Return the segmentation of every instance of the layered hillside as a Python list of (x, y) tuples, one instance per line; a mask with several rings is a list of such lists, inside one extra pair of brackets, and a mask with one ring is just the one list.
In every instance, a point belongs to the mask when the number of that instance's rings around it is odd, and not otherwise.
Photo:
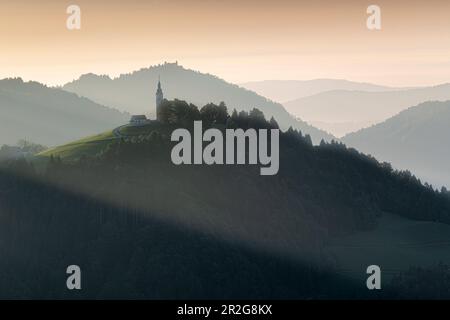
[(361, 151), (372, 155), (379, 159), (390, 162), (397, 168), (406, 169), (411, 171), (424, 181), (431, 183), (436, 187), (450, 186), (450, 142), (448, 138), (450, 134), (450, 101), (442, 102), (427, 102), (410, 108), (383, 122), (368, 128), (349, 134), (342, 139), (345, 143)]
[(284, 105), (289, 112), (321, 128), (329, 131), (339, 137), (341, 137), (347, 134), (383, 121), (412, 106), (428, 101), (445, 101), (450, 99), (450, 84), (443, 84), (438, 86), (375, 92), (364, 91), (338, 90), (323, 92), (284, 103)]
[(62, 144), (89, 135), (104, 131), (127, 122), (129, 118), (128, 114), (98, 104), (88, 99), (66, 91), (47, 87), (37, 82), (24, 82), (20, 79), (8, 79), (0, 80), (0, 144), (16, 144), (18, 140), (24, 139), (48, 146)]
[(340, 90), (353, 91), (380, 92), (397, 90), (394, 88), (368, 83), (357, 82), (340, 79), (314, 79), (312, 80), (268, 80), (242, 83), (241, 86), (257, 93), (272, 100), (283, 103), (328, 91)]
[(284, 131), (291, 126), (310, 135), (315, 143), (319, 143), (322, 138), (330, 142), (333, 137), (329, 134), (310, 125), (290, 115), (281, 104), (269, 100), (253, 92), (222, 80), (215, 76), (183, 68), (181, 65), (167, 63), (167, 64), (146, 68), (112, 79), (107, 76), (100, 76), (92, 74), (83, 75), (78, 79), (65, 85), (63, 89), (81, 95), (99, 103), (114, 107), (118, 109), (132, 113), (147, 114), (154, 119), (155, 115), (155, 94), (158, 80), (160, 77), (165, 98), (170, 99), (176, 98), (192, 102), (197, 105), (204, 105), (211, 102), (216, 103), (225, 102), (229, 110), (248, 111), (254, 108), (260, 109), (268, 117), (274, 116)]

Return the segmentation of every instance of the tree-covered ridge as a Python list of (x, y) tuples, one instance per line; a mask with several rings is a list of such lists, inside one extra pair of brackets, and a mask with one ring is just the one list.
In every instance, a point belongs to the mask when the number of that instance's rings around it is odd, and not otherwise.
[(278, 124), (273, 117), (267, 122), (263, 112), (256, 108), (249, 111), (240, 111), (239, 113), (234, 109), (231, 115), (228, 114), (227, 107), (223, 101), (218, 105), (211, 103), (205, 105), (200, 109), (193, 104), (189, 104), (185, 101), (175, 99), (174, 101), (163, 100), (160, 109), (160, 120), (163, 124), (172, 125), (178, 127), (191, 127), (193, 122), (197, 120), (201, 120), (204, 126), (208, 127), (213, 126), (225, 126), (228, 128), (240, 128), (244, 129), (253, 128), (257, 129), (262, 128), (279, 128)]
[[(341, 143), (333, 141), (330, 143), (322, 142), (319, 147), (312, 144), (311, 137), (291, 128), (280, 135), (280, 172), (273, 182), (287, 184), (286, 193), (302, 201), (304, 206), (309, 203), (324, 215), (325, 225), (340, 229), (346, 220), (354, 228), (370, 225), (378, 212), (386, 211), (398, 214), (409, 218), (450, 223), (450, 204), (447, 190), (435, 191), (430, 184), (424, 184), (408, 171), (395, 171), (388, 163), (380, 163), (372, 157), (364, 155), (353, 149), (349, 149)], [(208, 104), (199, 109), (194, 105), (181, 100), (164, 101), (161, 107), (161, 124), (145, 134), (123, 139), (110, 145), (94, 159), (84, 159), (84, 163), (88, 163), (93, 166), (107, 167), (118, 163), (131, 169), (125, 173), (142, 170), (151, 175), (152, 165), (165, 166), (166, 176), (178, 180), (177, 174), (187, 174), (189, 178), (182, 182), (188, 186), (199, 178), (188, 175), (218, 174), (212, 181), (232, 175), (238, 176), (255, 172), (256, 168), (249, 166), (228, 166), (221, 168), (217, 166), (195, 168), (177, 167), (172, 164), (170, 158), (170, 150), (174, 143), (170, 142), (170, 134), (174, 128), (181, 127), (192, 128), (193, 121), (201, 119), (205, 127), (213, 126), (222, 130), (229, 128), (278, 128), (278, 124), (273, 118), (267, 121), (262, 112), (256, 109), (228, 114), (225, 104)], [(313, 216), (321, 216), (312, 209), (296, 208), (297, 212), (313, 212)], [(249, 189), (250, 193), (264, 183), (255, 181), (255, 186)], [(266, 190), (272, 190), (281, 186), (274, 186), (271, 182), (267, 184)], [(201, 193), (202, 198), (210, 199), (204, 189), (205, 194)], [(164, 186), (167, 182), (163, 179), (158, 185)], [(209, 190), (207, 181), (204, 188)], [(254, 180), (262, 178), (251, 176)], [(224, 188), (223, 194), (229, 192)], [(344, 209), (341, 213), (338, 208)], [(279, 201), (273, 200), (278, 205)]]
[[(87, 155), (74, 163), (51, 157), (46, 170), (40, 173), (25, 161), (11, 162), (7, 169), (0, 170), (0, 252), (4, 258), (0, 263), (1, 293), (4, 297), (163, 298), (272, 298), (373, 297), (362, 284), (356, 284), (334, 272), (336, 264), (322, 249), (331, 236), (371, 229), (378, 222), (377, 217), (385, 211), (413, 219), (450, 222), (450, 197), (446, 191), (438, 192), (422, 184), (409, 173), (393, 171), (391, 167), (337, 143), (324, 143), (314, 147), (309, 137), (293, 129), (280, 133), (280, 172), (274, 176), (260, 176), (258, 168), (250, 165), (220, 166), (174, 166), (170, 159), (172, 130), (181, 126), (190, 129), (193, 120), (199, 119), (221, 130), (228, 128), (277, 128), (275, 120), (267, 121), (259, 110), (228, 114), (225, 105), (210, 104), (200, 109), (183, 101), (165, 101), (163, 106), (164, 120), (141, 129), (143, 133), (111, 142), (102, 152), (95, 156)], [(84, 289), (74, 295), (64, 289), (66, 266), (75, 263), (80, 265), (86, 278)]]

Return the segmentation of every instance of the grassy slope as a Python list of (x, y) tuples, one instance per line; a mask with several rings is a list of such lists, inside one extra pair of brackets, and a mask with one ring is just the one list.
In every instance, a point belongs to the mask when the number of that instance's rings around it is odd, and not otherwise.
[[(84, 155), (95, 156), (110, 143), (119, 138), (114, 135), (114, 130), (109, 130), (109, 131), (88, 137), (59, 146), (49, 149), (37, 155), (40, 158), (47, 158), (51, 156), (58, 156), (65, 160), (75, 160)], [(149, 134), (152, 131), (156, 129), (159, 125), (158, 123), (149, 123), (151, 124), (139, 127), (129, 127), (127, 126), (120, 128), (119, 132), (124, 137), (130, 137)]]
[[(59, 146), (49, 149), (37, 154), (37, 160), (45, 160), (51, 156), (60, 157), (64, 160), (78, 160), (82, 155), (94, 156), (106, 147), (109, 143), (120, 138), (114, 134), (115, 129), (106, 132), (91, 136)], [(164, 125), (155, 121), (153, 121), (146, 125), (134, 127), (135, 126), (127, 126), (119, 127), (119, 132), (123, 138), (130, 138), (136, 136), (149, 135), (152, 131), (156, 131), (161, 134), (166, 135), (170, 135), (175, 128), (170, 126)]]
[(108, 131), (103, 133), (81, 139), (70, 143), (52, 148), (36, 155), (42, 157), (58, 156), (63, 159), (72, 160), (77, 159), (84, 154), (89, 155), (95, 155), (101, 150), (109, 143), (113, 140), (116, 139), (112, 131)]

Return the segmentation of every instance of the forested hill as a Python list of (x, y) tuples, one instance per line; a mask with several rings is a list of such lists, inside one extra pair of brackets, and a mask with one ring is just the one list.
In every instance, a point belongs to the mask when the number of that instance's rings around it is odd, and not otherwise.
[(387, 120), (371, 127), (349, 134), (341, 139), (347, 144), (358, 149), (362, 152), (370, 154), (381, 160), (390, 162), (397, 168), (408, 169), (414, 172), (423, 180), (427, 181), (437, 187), (443, 186), (450, 187), (450, 137), (450, 101), (441, 102), (437, 101), (430, 101), (407, 109)]
[[(205, 127), (228, 128), (277, 128), (275, 120), (267, 121), (259, 110), (223, 117), (223, 107), (210, 105), (200, 111), (181, 101), (166, 101), (163, 107), (167, 118), (143, 127), (134, 135), (113, 141), (97, 155), (85, 155), (75, 162), (66, 162), (52, 155), (45, 173), (35, 173), (32, 166), (22, 162), (9, 163), (8, 171), (0, 170), (0, 251), (5, 258), (0, 262), (1, 294), (26, 292), (31, 296), (67, 297), (70, 293), (61, 289), (60, 278), (55, 271), (67, 264), (80, 263), (88, 280), (78, 297), (163, 298), (271, 298), (289, 298), (366, 296), (367, 288), (350, 283), (338, 285), (342, 279), (334, 273), (333, 258), (323, 255), (322, 246), (331, 236), (372, 229), (378, 222), (377, 217), (385, 211), (409, 218), (450, 223), (450, 196), (446, 191), (437, 192), (423, 185), (408, 172), (393, 172), (389, 166), (336, 143), (313, 146), (310, 138), (290, 129), (280, 135), (280, 171), (276, 176), (260, 176), (259, 166), (250, 165), (174, 166), (170, 159), (171, 147), (170, 134), (174, 128), (182, 126), (190, 129), (194, 118), (202, 119)], [(23, 272), (19, 282), (12, 275), (19, 270)]]
[(285, 130), (290, 126), (311, 135), (313, 142), (319, 143), (322, 138), (330, 142), (333, 136), (312, 126), (305, 122), (290, 115), (281, 104), (269, 100), (251, 91), (225, 81), (215, 76), (184, 68), (178, 64), (168, 63), (141, 69), (128, 74), (123, 74), (113, 80), (109, 77), (90, 74), (83, 75), (78, 79), (64, 85), (63, 89), (88, 98), (98, 103), (117, 108), (124, 111), (136, 114), (150, 114), (151, 118), (155, 118), (155, 93), (159, 77), (161, 81), (164, 95), (168, 100), (176, 98), (186, 100), (198, 105), (202, 105), (212, 102), (217, 104), (223, 101), (231, 108), (241, 111), (248, 111), (254, 108), (260, 109), (267, 117), (274, 116), (279, 123), (281, 128)]

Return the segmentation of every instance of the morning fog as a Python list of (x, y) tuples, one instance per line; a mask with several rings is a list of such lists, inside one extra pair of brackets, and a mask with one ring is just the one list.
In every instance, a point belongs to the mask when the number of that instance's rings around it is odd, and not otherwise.
[[(203, 134), (202, 121), (194, 121), (194, 137), (192, 138), (189, 130), (182, 128), (177, 129), (172, 132), (171, 141), (178, 142), (173, 148), (171, 154), (172, 162), (176, 165), (204, 164), (211, 165), (216, 164), (220, 165), (249, 164), (254, 165), (261, 164), (260, 175), (274, 175), (278, 173), (279, 167), (279, 129), (270, 129), (270, 138), (268, 129), (248, 129), (245, 131), (242, 129), (225, 129), (225, 139), (223, 133), (219, 129), (213, 128), (207, 129)], [(203, 142), (210, 142), (207, 145), (203, 146)], [(270, 149), (268, 148), (269, 140), (270, 140)]]

